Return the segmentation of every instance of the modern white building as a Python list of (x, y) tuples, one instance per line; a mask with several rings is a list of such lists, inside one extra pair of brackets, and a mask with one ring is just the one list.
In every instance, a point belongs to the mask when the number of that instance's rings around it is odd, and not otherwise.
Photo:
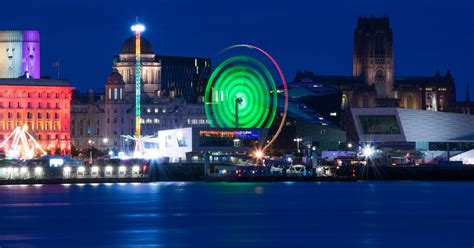
[(474, 116), (455, 113), (441, 112), (400, 108), (352, 108), (351, 113), (360, 142), (369, 142), (388, 147), (411, 147), (424, 151), (467, 151), (474, 148)]

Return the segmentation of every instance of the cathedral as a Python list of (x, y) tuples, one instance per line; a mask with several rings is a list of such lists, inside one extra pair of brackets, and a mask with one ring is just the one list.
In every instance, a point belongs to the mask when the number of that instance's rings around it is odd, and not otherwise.
[(316, 75), (311, 72), (297, 72), (294, 82), (310, 81), (322, 85), (339, 89), (342, 93), (341, 102), (341, 108), (343, 112), (351, 108), (384, 107), (397, 107), (435, 111), (456, 112), (455, 81), (449, 70), (443, 76), (438, 70), (430, 76), (395, 76), (393, 41), (393, 35), (388, 17), (373, 18), (362, 17), (358, 19), (357, 26), (354, 32), (354, 47), (352, 76), (338, 76)]

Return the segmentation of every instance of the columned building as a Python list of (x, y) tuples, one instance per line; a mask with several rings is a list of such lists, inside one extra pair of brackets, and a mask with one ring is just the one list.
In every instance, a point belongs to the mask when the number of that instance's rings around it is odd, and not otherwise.
[[(141, 135), (155, 135), (161, 130), (191, 127), (207, 127), (208, 123), (204, 110), (203, 103), (199, 100), (210, 72), (210, 59), (202, 58), (166, 56), (159, 56), (154, 53), (151, 43), (142, 36), (141, 43), (141, 64), (142, 75), (141, 112)], [(78, 148), (94, 147), (103, 150), (128, 151), (133, 150), (133, 141), (125, 139), (122, 135), (135, 135), (135, 38), (131, 37), (124, 42), (119, 55), (114, 57), (112, 70), (105, 83), (104, 93), (90, 91), (86, 93), (77, 93), (73, 96), (71, 130), (73, 140), (73, 145)]]
[[(207, 58), (171, 56), (162, 56), (155, 54), (152, 45), (143, 35), (141, 38), (141, 77), (143, 96), (144, 100), (151, 99), (155, 97), (170, 97), (183, 98), (190, 103), (197, 103), (199, 100), (199, 96), (203, 95), (204, 88), (210, 73), (211, 61)], [(124, 42), (120, 50), (120, 54), (114, 57), (113, 68), (121, 74), (125, 83), (125, 92), (128, 98), (133, 97), (135, 90), (135, 37), (133, 36)]]

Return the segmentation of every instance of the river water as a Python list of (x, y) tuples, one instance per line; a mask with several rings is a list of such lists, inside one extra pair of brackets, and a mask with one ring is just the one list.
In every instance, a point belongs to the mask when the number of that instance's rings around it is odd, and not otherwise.
[(323, 247), (474, 247), (474, 183), (464, 182), (373, 182), (329, 183), (219, 183), (162, 182), (145, 184), (96, 184), (0, 186), (0, 248), (12, 247)]

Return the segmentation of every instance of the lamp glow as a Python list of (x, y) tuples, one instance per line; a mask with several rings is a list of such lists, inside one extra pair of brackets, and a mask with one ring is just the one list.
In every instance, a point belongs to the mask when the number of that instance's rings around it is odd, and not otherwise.
[(368, 158), (372, 157), (374, 153), (374, 149), (373, 148), (369, 146), (365, 146), (363, 150), (363, 155), (367, 158)]
[(264, 156), (264, 154), (262, 150), (259, 150), (255, 151), (255, 157), (258, 159), (262, 159)]
[(131, 31), (136, 32), (141, 32), (145, 31), (145, 26), (142, 24), (137, 23), (137, 24), (131, 26)]

